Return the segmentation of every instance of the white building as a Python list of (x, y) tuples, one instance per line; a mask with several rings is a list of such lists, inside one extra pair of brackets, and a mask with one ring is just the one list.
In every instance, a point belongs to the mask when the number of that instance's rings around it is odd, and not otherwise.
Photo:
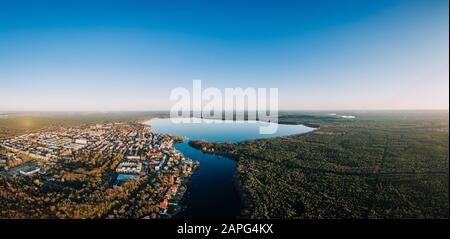
[(83, 139), (76, 139), (75, 142), (76, 144), (80, 144), (85, 145), (87, 144), (87, 140), (82, 138)]
[(28, 171), (24, 171), (20, 170), (19, 173), (24, 176), (27, 176), (32, 175), (36, 173), (40, 172), (40, 168), (38, 168)]

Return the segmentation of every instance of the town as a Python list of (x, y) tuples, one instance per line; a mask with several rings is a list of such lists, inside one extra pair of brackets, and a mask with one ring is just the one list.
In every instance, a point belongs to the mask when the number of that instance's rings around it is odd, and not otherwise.
[[(0, 143), (0, 176), (7, 180), (18, 179), (32, 181), (39, 181), (43, 191), (47, 190), (56, 184), (83, 183), (88, 180), (101, 179), (102, 185), (98, 190), (115, 189), (119, 190), (125, 184), (130, 181), (140, 182), (136, 189), (136, 195), (140, 195), (139, 190), (151, 186), (149, 203), (158, 208), (157, 214), (145, 215), (140, 215), (141, 218), (152, 218), (169, 217), (177, 212), (179, 208), (178, 202), (182, 197), (186, 189), (186, 183), (195, 169), (199, 166), (198, 162), (187, 158), (174, 148), (173, 144), (184, 140), (183, 138), (163, 134), (153, 133), (149, 125), (133, 122), (131, 123), (112, 123), (98, 124), (75, 128), (60, 127), (35, 133), (29, 133), (5, 140)], [(105, 217), (111, 214), (103, 213)]]

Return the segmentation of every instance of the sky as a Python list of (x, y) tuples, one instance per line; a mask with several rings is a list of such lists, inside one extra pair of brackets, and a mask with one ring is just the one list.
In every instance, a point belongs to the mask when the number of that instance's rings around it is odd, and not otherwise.
[(0, 1), (0, 111), (69, 111), (168, 110), (173, 104), (169, 97), (171, 90), (178, 87), (192, 88), (192, 79), (202, 80), (203, 87), (230, 88), (278, 88), (280, 110), (379, 109), (449, 109), (449, 2), (445, 0), (418, 0), (250, 1), (113, 1)]

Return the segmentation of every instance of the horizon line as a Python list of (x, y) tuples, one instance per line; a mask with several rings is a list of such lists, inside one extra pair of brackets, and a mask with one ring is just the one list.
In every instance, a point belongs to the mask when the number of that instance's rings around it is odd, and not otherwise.
[[(170, 110), (166, 109), (137, 110), (122, 110), (117, 110), (0, 110), (0, 114), (15, 113), (121, 113), (126, 112), (131, 113), (160, 112), (170, 112)], [(412, 108), (398, 109), (382, 108), (377, 109), (284, 109), (278, 110), (278, 112), (295, 111), (449, 111), (449, 108)], [(248, 110), (243, 111), (241, 110), (237, 111), (233, 109), (233, 112), (247, 112)], [(228, 112), (231, 110), (225, 110), (221, 112)], [(188, 112), (199, 112), (197, 111), (192, 111), (192, 110)]]

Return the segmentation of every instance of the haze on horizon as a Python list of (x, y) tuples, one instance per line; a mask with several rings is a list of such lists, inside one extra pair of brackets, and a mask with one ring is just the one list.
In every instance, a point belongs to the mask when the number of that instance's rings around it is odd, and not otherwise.
[(192, 88), (192, 79), (201, 79), (205, 88), (248, 87), (279, 87), (279, 106), (280, 110), (397, 109), (449, 109), (449, 2), (445, 0), (394, 0), (284, 1), (226, 1), (222, 2), (200, 1), (171, 1), (167, 3), (146, 3), (139, 1), (41, 1), (20, 1), (4, 2), (0, 8), (0, 111), (67, 111), (168, 110), (173, 103), (169, 99), (170, 91), (177, 87)]

